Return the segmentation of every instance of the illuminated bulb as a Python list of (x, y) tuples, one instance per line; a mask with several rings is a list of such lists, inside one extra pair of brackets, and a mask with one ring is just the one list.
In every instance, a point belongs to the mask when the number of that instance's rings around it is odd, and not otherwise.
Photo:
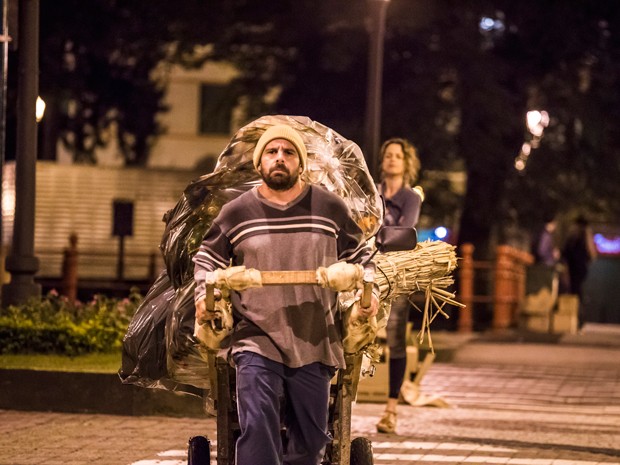
[(36, 102), (36, 108), (35, 113), (36, 117), (36, 121), (39, 122), (42, 120), (45, 111), (46, 105), (43, 99), (39, 96), (38, 95)]
[(444, 239), (447, 236), (448, 232), (447, 228), (440, 226), (441, 227), (437, 227), (434, 231), (435, 236), (440, 239)]

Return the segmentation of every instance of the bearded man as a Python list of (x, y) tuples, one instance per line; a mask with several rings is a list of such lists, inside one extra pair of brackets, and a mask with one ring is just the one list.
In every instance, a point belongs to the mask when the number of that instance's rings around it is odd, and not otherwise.
[[(225, 355), (236, 370), (237, 404), (241, 434), (236, 443), (236, 465), (319, 464), (331, 439), (327, 430), (330, 381), (337, 369), (345, 367), (341, 328), (341, 318), (335, 291), (315, 285), (277, 285), (230, 292), (235, 324), (229, 337), (222, 343)], [(341, 198), (320, 186), (309, 184), (302, 179), (308, 163), (306, 146), (299, 132), (288, 125), (273, 125), (262, 134), (253, 153), (253, 162), (262, 179), (261, 184), (224, 205), (212, 224), (194, 258), (196, 289), (195, 293), (196, 319), (200, 322), (207, 319), (205, 304), (206, 284), (215, 270), (242, 265), (263, 271), (310, 270), (329, 266), (339, 261), (363, 265), (371, 275), (374, 267), (361, 229), (351, 217), (349, 209)], [(379, 301), (374, 293), (370, 308), (360, 308), (360, 317), (375, 316)], [(281, 419), (286, 427), (286, 442), (281, 439)]]

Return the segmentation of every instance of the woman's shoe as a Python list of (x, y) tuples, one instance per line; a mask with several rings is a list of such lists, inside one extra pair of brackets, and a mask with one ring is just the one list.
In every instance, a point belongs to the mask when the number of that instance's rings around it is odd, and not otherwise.
[(396, 430), (397, 416), (396, 412), (386, 410), (380, 420), (376, 425), (378, 433), (395, 433)]

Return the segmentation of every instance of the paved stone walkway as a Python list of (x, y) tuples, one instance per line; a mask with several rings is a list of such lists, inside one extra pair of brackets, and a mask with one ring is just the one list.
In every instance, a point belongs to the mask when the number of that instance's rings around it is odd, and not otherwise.
[[(352, 426), (353, 437), (362, 436), (372, 440), (375, 465), (414, 463), (425, 465), (503, 464), (520, 465), (585, 465), (620, 464), (620, 337), (607, 334), (606, 344), (595, 346), (586, 338), (559, 345), (540, 344), (471, 342), (460, 350), (452, 363), (434, 363), (422, 383), (422, 393), (438, 396), (449, 404), (448, 408), (400, 406), (397, 435), (377, 434), (374, 426), (384, 407), (379, 403), (359, 403), (355, 405)], [(215, 439), (215, 420), (210, 418), (135, 417), (129, 416), (70, 414), (0, 410), (0, 465), (185, 465), (187, 443), (189, 436), (202, 435)]]
[[(447, 408), (401, 406), (397, 435), (379, 435), (373, 427), (382, 410), (382, 405), (367, 403), (355, 404), (352, 428), (353, 437), (362, 436), (373, 440), (375, 465), (404, 463), (437, 464), (479, 464), (484, 463), (550, 465), (571, 465), (620, 464), (620, 370), (602, 370), (576, 371), (570, 367), (551, 367), (437, 364), (432, 367), (423, 383), (423, 392), (440, 396), (451, 406)], [(190, 436), (203, 434), (215, 440), (215, 421), (211, 419), (193, 419), (162, 417), (134, 417), (6, 411), (0, 411), (0, 465), (84, 465), (88, 464), (123, 465), (182, 465), (186, 463), (187, 440)]]

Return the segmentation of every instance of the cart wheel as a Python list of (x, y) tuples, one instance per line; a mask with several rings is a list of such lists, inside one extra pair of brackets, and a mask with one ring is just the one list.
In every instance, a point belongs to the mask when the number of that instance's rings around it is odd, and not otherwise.
[(194, 436), (189, 439), (188, 450), (188, 465), (210, 465), (210, 443), (209, 439), (205, 436)]
[(372, 444), (370, 440), (362, 437), (359, 437), (354, 439), (351, 443), (350, 456), (350, 465), (373, 465), (374, 462), (373, 457)]

